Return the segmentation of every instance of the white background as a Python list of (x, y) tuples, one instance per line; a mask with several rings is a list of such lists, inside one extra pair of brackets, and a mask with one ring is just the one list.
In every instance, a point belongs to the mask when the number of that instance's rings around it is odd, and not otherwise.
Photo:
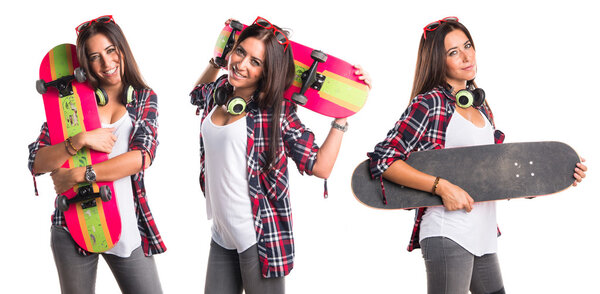
[[(41, 98), (34, 86), (41, 60), (48, 50), (59, 43), (76, 43), (75, 25), (101, 15), (112, 14), (124, 31), (145, 79), (159, 95), (159, 146), (155, 163), (147, 172), (148, 201), (169, 251), (155, 257), (165, 293), (203, 292), (211, 226), (206, 219), (204, 198), (198, 184), (198, 143), (199, 121), (187, 95), (210, 58), (217, 35), (228, 17), (235, 17), (248, 25), (258, 14), (283, 27), (294, 28), (292, 39), (354, 63), (362, 64), (372, 75), (374, 86), (364, 110), (349, 119), (350, 129), (346, 134), (338, 160), (329, 181), (329, 199), (323, 200), (323, 180), (298, 174), (292, 162), (290, 165), (297, 256), (294, 270), (286, 279), (287, 293), (425, 293), (426, 277), (420, 251), (406, 252), (414, 215), (412, 211), (381, 211), (367, 208), (355, 200), (350, 188), (350, 177), (354, 168), (386, 134), (409, 102), (419, 37), (425, 24), (455, 14), (470, 30), (477, 48), (479, 86), (485, 89), (499, 128), (507, 134), (507, 142), (554, 140), (567, 142), (585, 158), (592, 171), (580, 186), (549, 197), (498, 203), (498, 219), (503, 235), (499, 240), (499, 255), (506, 289), (511, 293), (580, 293), (598, 290), (598, 183), (595, 164), (598, 159), (598, 82), (599, 74), (597, 4), (575, 1), (505, 2), (413, 1), (390, 7), (388, 2), (343, 1), (256, 2), (252, 1), (147, 1), (136, 3), (121, 1), (72, 2), (46, 1), (33, 4), (21, 1), (4, 8), (0, 20), (2, 68), (0, 75), (2, 105), (0, 112), (2, 166), (0, 173), (3, 201), (0, 223), (4, 226), (0, 240), (0, 293), (57, 293), (60, 289), (49, 243), (54, 194), (49, 175), (38, 177), (39, 197), (35, 197), (27, 163), (27, 145), (34, 140), (45, 117)], [(299, 116), (315, 133), (319, 144), (326, 137), (331, 119), (300, 109)], [(118, 293), (116, 283), (104, 261), (99, 263), (97, 293)]]

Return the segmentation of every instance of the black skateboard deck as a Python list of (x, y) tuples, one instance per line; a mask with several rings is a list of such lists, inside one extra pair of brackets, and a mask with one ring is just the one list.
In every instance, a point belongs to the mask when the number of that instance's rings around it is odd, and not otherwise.
[[(580, 160), (578, 155), (569, 145), (559, 142), (528, 142), (526, 143), (514, 143), (486, 145), (413, 152), (406, 161), (411, 166), (425, 173), (443, 178), (465, 190), (477, 202), (547, 195), (557, 193), (571, 186), (574, 181), (574, 169)], [(430, 193), (408, 188), (383, 179), (387, 204), (384, 204), (380, 180), (371, 178), (368, 159), (357, 166), (352, 176), (351, 184), (353, 192), (358, 201), (370, 207), (384, 209), (405, 209), (443, 205), (441, 198)]]

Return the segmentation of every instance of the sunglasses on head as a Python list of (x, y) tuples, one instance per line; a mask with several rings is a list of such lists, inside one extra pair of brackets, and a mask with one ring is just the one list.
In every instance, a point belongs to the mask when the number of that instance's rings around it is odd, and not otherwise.
[(110, 22), (115, 23), (115, 22), (112, 15), (105, 15), (82, 23), (75, 28), (77, 34), (88, 28), (95, 22), (104, 23), (108, 23)]
[(435, 31), (441, 24), (443, 22), (453, 21), (457, 22), (459, 21), (457, 17), (451, 16), (450, 17), (446, 17), (440, 20), (432, 22), (427, 25), (423, 28), (424, 32), (424, 39), (426, 39), (427, 32)]
[(257, 19), (252, 23), (257, 25), (266, 29), (272, 29), (275, 36), (278, 42), (279, 43), (284, 46), (284, 52), (286, 51), (290, 41), (289, 40), (284, 32), (278, 29), (267, 20), (266, 19), (259, 16), (259, 17), (255, 18)]

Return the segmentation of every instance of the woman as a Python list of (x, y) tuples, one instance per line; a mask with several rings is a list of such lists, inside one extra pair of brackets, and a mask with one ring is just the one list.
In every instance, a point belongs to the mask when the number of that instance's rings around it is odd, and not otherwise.
[[(300, 172), (326, 179), (333, 168), (347, 124), (345, 118), (335, 119), (332, 123), (332, 128), (321, 148), (314, 143), (314, 134), (304, 127), (296, 115), (296, 106), (283, 98), (284, 91), (290, 86), (294, 77), (294, 67), (292, 49), (286, 33), (259, 16), (255, 22), (241, 33), (229, 57), (227, 67), (229, 74), (217, 78), (219, 67), (212, 60), (199, 79), (195, 88), (191, 93), (191, 103), (198, 106), (201, 116), (200, 152), (201, 164), (200, 185), (206, 196), (208, 217), (213, 219), (212, 238), (205, 288), (205, 293), (242, 293), (242, 288), (248, 293), (284, 293), (284, 277), (293, 269), (294, 245), (289, 197), (287, 162), (288, 156), (295, 162)], [(368, 76), (357, 66), (357, 75), (369, 85)]]
[[(504, 134), (495, 129), (492, 112), (484, 99), (483, 90), (476, 89), (475, 80), (477, 67), (474, 43), (468, 30), (456, 17), (448, 17), (427, 25), (421, 38), (410, 105), (383, 141), (376, 145), (374, 152), (368, 154), (371, 161), (371, 173), (373, 178), (384, 178), (405, 186), (429, 192), (442, 198), (444, 206), (417, 210), (416, 220), (408, 250), (421, 247), (427, 271), (428, 293), (491, 293), (505, 293), (497, 257), (497, 231), (495, 202), (475, 203), (466, 191), (444, 179), (418, 171), (404, 162), (411, 152), (444, 148), (499, 143), (504, 140)], [(585, 177), (586, 165), (576, 164), (574, 186)], [(455, 97), (474, 96), (464, 101)], [(458, 91), (466, 89), (472, 92), (463, 92)]]
[[(102, 128), (78, 134), (59, 144), (51, 145), (46, 122), (42, 126), (41, 133), (36, 141), (30, 145), (29, 168), (34, 176), (50, 171), (57, 195), (63, 193), (78, 183), (100, 181), (113, 181), (120, 211), (122, 224), (121, 238), (113, 248), (101, 254), (110, 267), (123, 293), (162, 293), (153, 255), (164, 252), (166, 248), (157, 229), (148, 206), (144, 186), (144, 169), (149, 167), (154, 158), (157, 145), (157, 98), (155, 93), (145, 84), (123, 33), (111, 16), (103, 16), (83, 23), (77, 27), (77, 53), (81, 68), (85, 70), (91, 87), (98, 89), (97, 97)], [(64, 214), (57, 209), (52, 217), (51, 244), (63, 293), (94, 293), (98, 254), (89, 253), (77, 246), (66, 229)], [(89, 166), (66, 169), (60, 167), (73, 153), (84, 147), (109, 153), (109, 160)]]

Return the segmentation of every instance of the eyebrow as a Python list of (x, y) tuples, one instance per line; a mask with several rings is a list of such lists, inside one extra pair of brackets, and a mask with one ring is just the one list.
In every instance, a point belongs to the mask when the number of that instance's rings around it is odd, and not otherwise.
[[(105, 51), (111, 48), (112, 47), (114, 47), (116, 50), (116, 46), (113, 44), (110, 45), (105, 48), (104, 47), (104, 51)], [(96, 54), (100, 54), (97, 52), (92, 52), (88, 54), (88, 57), (93, 55)]]
[[(237, 46), (237, 48), (241, 48), (244, 52), (246, 54), (248, 54), (248, 52), (241, 44)], [(251, 56), (251, 58), (256, 60), (260, 61), (261, 64), (265, 62), (261, 59), (257, 57), (253, 56)]]
[[(446, 52), (446, 53), (451, 52), (449, 51), (459, 48), (457, 47), (451, 47), (453, 48), (449, 48)], [(470, 43), (470, 40), (467, 40), (464, 44), (463, 42), (463, 46), (467, 44), (468, 43)]]

